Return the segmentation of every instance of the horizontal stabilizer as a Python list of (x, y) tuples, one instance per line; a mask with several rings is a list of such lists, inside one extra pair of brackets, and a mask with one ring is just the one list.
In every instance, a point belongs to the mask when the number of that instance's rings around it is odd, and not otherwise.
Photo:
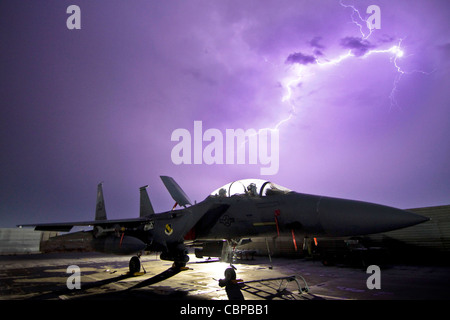
[(121, 225), (121, 226), (133, 228), (142, 224), (147, 219), (143, 218), (133, 218), (129, 219), (104, 220), (86, 221), (69, 222), (57, 223), (33, 224), (16, 225), (20, 228), (25, 227), (35, 227), (35, 231), (54, 231), (67, 232), (71, 230), (75, 226), (97, 226), (112, 227), (117, 224)]
[(73, 225), (59, 224), (61, 225), (54, 225), (48, 224), (50, 225), (40, 225), (36, 226), (34, 230), (39, 231), (46, 231), (69, 232), (73, 227)]
[(188, 197), (178, 184), (177, 184), (173, 178), (166, 176), (162, 176), (160, 177), (170, 194), (173, 199), (181, 206), (186, 206), (187, 204), (192, 205), (191, 202)]

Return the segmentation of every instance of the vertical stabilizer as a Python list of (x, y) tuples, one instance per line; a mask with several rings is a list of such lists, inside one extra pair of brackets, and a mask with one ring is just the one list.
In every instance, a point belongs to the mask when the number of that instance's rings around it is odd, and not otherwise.
[(146, 189), (149, 186), (147, 185), (140, 188), (140, 217), (144, 217), (155, 213), (153, 208)]
[(183, 206), (185, 207), (187, 204), (192, 205), (190, 200), (183, 190), (181, 188), (175, 181), (173, 178), (166, 176), (160, 176), (161, 179), (172, 197), (176, 202), (178, 205)]
[(102, 184), (104, 183), (99, 183), (97, 189), (96, 211), (95, 214), (95, 220), (107, 220), (107, 218), (104, 200), (103, 195)]

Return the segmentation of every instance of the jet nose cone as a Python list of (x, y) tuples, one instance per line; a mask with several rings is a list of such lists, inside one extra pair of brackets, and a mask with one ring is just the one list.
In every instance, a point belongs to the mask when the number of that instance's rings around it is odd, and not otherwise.
[(358, 201), (330, 198), (322, 198), (319, 204), (319, 218), (322, 226), (326, 233), (338, 236), (347, 236), (368, 234), (384, 232), (407, 227), (415, 225), (429, 220), (429, 218), (407, 211), (387, 206)]

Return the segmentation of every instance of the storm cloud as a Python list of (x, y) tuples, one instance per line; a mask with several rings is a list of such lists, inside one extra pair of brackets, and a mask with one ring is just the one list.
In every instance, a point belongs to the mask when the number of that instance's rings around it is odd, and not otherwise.
[(360, 38), (348, 36), (342, 39), (341, 38), (340, 45), (344, 48), (351, 49), (353, 53), (357, 56), (362, 56), (368, 51), (375, 48), (376, 46), (372, 44), (367, 40), (362, 39)]
[(292, 64), (296, 63), (304, 65), (311, 64), (316, 62), (316, 58), (314, 56), (310, 55), (306, 55), (300, 52), (296, 52), (289, 55), (285, 62), (288, 64)]
[(320, 43), (322, 39), (322, 37), (321, 36), (317, 36), (310, 40), (309, 43), (314, 49), (314, 54), (317, 56), (321, 56), (323, 55), (323, 51), (325, 48), (325, 46), (324, 45)]

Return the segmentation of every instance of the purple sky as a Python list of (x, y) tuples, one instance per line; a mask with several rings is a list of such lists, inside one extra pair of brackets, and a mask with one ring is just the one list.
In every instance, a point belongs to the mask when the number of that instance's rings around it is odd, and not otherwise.
[[(352, 9), (332, 0), (302, 1), (298, 0), (274, 1), (147, 1), (43, 1), (5, 0), (0, 2), (0, 83), (1, 123), (0, 228), (24, 223), (92, 220), (94, 215), (97, 182), (103, 181), (108, 218), (129, 218), (139, 216), (139, 186), (150, 184), (149, 194), (156, 212), (170, 210), (173, 203), (158, 175), (171, 175), (193, 200), (201, 201), (212, 191), (233, 180), (252, 177), (270, 180), (295, 191), (369, 201), (404, 208), (450, 204), (450, 3), (446, 0), (399, 0), (341, 1), (347, 5), (354, 4), (365, 19), (368, 5), (377, 4), (381, 10), (381, 30), (375, 30), (366, 40), (368, 29), (352, 23)], [(260, 165), (174, 165), (171, 159), (171, 133), (183, 127), (193, 133), (194, 120), (202, 120), (204, 129), (252, 129), (272, 128), (288, 117), (279, 127), (279, 172), (272, 176), (260, 176)], [(66, 9), (71, 3), (81, 7), (81, 30), (68, 30)], [(400, 57), (386, 50), (399, 44), (404, 55)], [(350, 51), (354, 54), (337, 64), (330, 63)], [(370, 50), (384, 51), (369, 55)]]

